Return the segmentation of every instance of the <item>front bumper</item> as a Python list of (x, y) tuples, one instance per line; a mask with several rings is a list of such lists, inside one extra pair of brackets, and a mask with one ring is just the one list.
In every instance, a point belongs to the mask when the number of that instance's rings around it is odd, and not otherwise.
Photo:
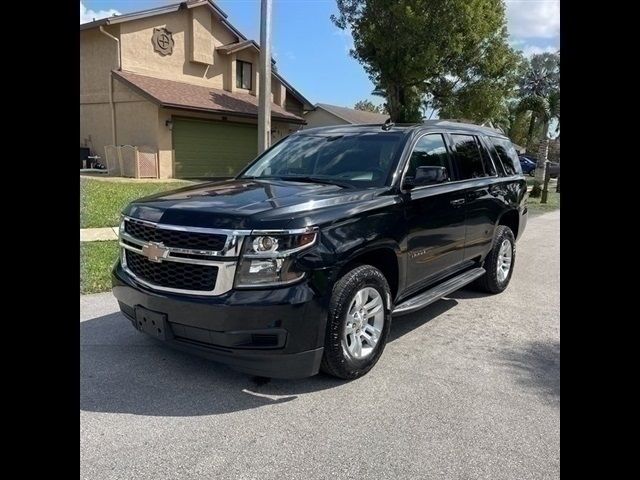
[(169, 294), (151, 290), (135, 282), (122, 268), (118, 261), (112, 272), (113, 291), (123, 313), (138, 330), (136, 311), (147, 311), (162, 315), (165, 321), (166, 330), (156, 337), (175, 347), (228, 365), (236, 370), (255, 375), (277, 378), (302, 378), (317, 374), (322, 356), (327, 313), (327, 301), (307, 282), (283, 288), (258, 290), (232, 290), (217, 297), (205, 297)]

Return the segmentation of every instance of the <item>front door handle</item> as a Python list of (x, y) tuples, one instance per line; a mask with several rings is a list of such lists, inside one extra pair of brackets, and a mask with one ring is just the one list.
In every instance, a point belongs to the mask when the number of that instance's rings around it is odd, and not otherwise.
[(450, 204), (453, 206), (460, 206), (464, 204), (465, 203), (465, 199), (463, 198), (459, 199), (457, 199), (450, 201)]

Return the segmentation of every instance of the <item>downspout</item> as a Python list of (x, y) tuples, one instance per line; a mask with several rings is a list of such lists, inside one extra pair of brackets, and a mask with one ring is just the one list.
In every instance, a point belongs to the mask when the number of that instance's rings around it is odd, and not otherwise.
[[(113, 145), (117, 145), (116, 130), (116, 123), (113, 82), (112, 72), (109, 70), (109, 100), (111, 112), (111, 119), (112, 141)], [(99, 29), (101, 33), (114, 40), (117, 44), (117, 70), (121, 70), (121, 54), (120, 43), (119, 39), (106, 31), (103, 26), (100, 26)]]

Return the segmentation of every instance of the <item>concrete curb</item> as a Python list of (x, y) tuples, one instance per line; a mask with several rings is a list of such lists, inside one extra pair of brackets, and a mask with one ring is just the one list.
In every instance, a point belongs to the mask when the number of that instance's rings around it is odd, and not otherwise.
[(80, 241), (82, 242), (101, 241), (118, 240), (118, 227), (106, 227), (104, 228), (96, 228), (80, 229)]

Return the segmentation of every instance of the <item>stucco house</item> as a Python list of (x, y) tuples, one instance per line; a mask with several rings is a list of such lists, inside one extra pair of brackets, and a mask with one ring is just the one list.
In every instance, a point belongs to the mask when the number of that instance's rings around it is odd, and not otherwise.
[[(190, 0), (149, 10), (107, 18), (80, 25), (80, 145), (91, 148), (97, 155), (104, 155), (106, 145), (144, 146), (156, 154), (159, 178), (230, 177), (257, 154), (257, 124), (259, 76), (259, 45), (248, 39), (229, 22), (225, 13), (211, 0)], [(272, 143), (305, 125), (304, 112), (314, 106), (278, 73), (273, 70), (271, 95), (272, 105)]]
[(375, 124), (384, 123), (389, 117), (389, 115), (381, 114), (321, 103), (317, 103), (312, 111), (307, 111), (304, 115), (307, 125), (303, 128), (349, 124)]

